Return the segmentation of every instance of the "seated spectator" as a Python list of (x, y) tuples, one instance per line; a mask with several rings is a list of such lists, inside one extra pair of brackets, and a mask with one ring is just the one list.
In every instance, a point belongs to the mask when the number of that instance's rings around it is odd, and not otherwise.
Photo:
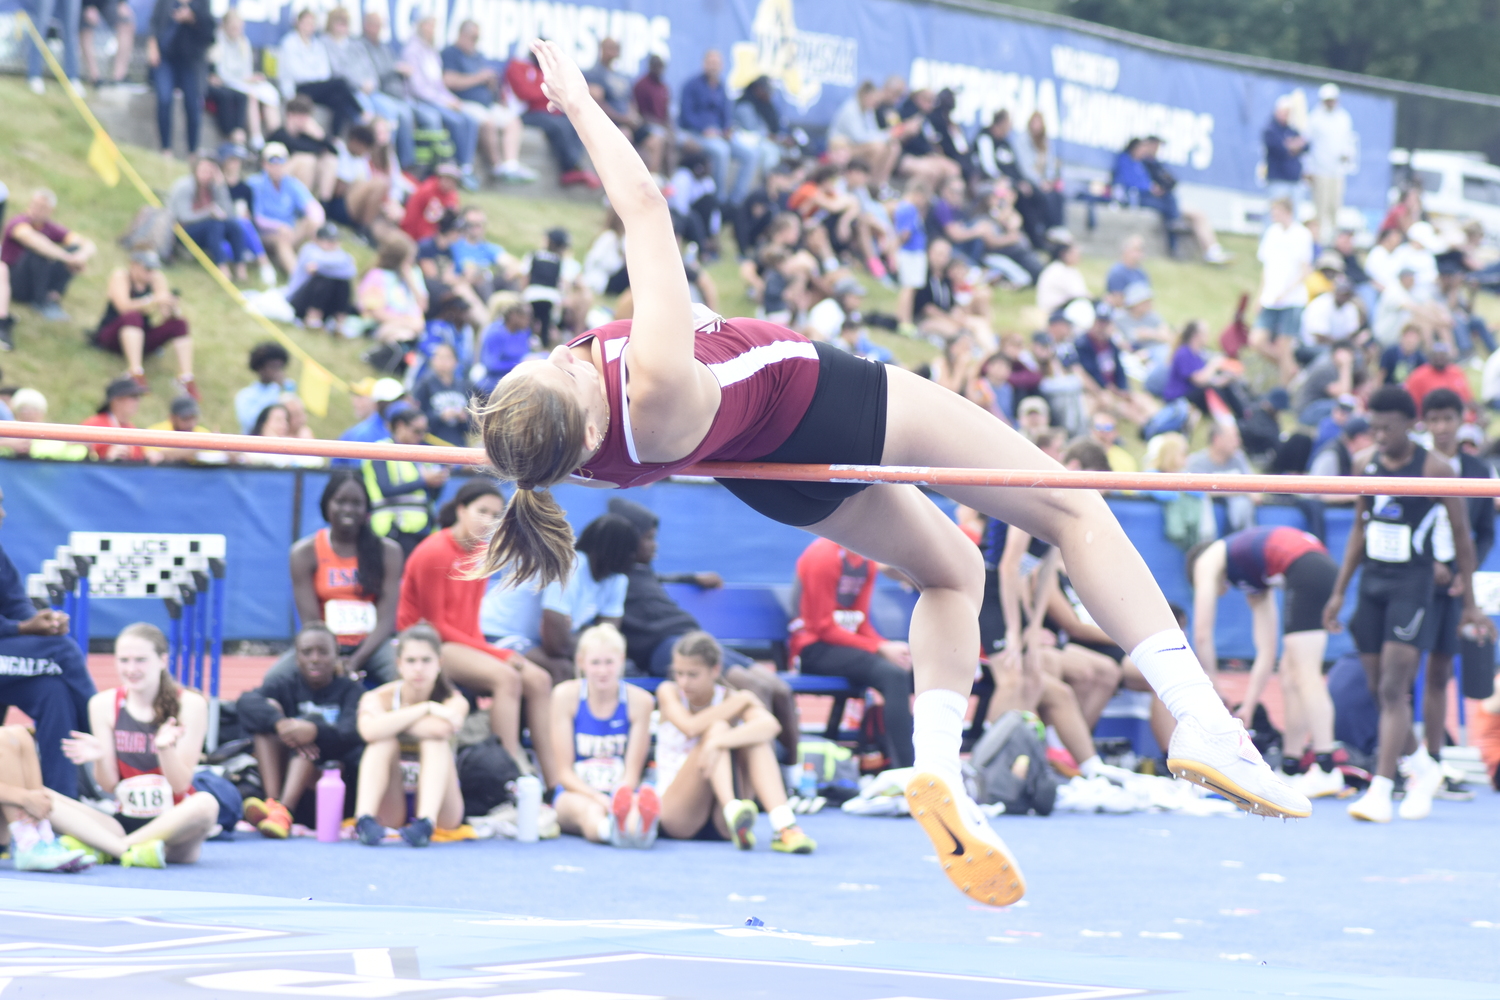
[(972, 335), (966, 329), (945, 342), (943, 352), (931, 361), (929, 367), (929, 376), (933, 382), (957, 394), (964, 395), (979, 371), (980, 357)]
[(1133, 473), (1140, 471), (1135, 457), (1121, 445), (1114, 418), (1107, 413), (1095, 413), (1090, 421), (1089, 440), (1103, 449), (1106, 459), (1108, 471)]
[(896, 174), (938, 190), (949, 179), (961, 176), (961, 166), (945, 155), (929, 122), (929, 114), (935, 109), (936, 99), (930, 90), (922, 89), (907, 95), (905, 79), (893, 76), (886, 81), (882, 102), (876, 107), (877, 120), (900, 141), (902, 153), (897, 162)]
[(181, 304), (162, 271), (161, 262), (154, 250), (137, 250), (131, 253), (129, 265), (112, 270), (106, 286), (107, 302), (105, 311), (92, 337), (93, 344), (103, 350), (121, 354), (126, 362), (128, 375), (139, 382), (145, 383), (144, 355), (171, 343), (180, 370), (175, 382), (180, 391), (197, 399), (199, 392), (193, 373), (193, 341), (186, 321), (180, 314)]
[(478, 180), (474, 177), (473, 162), (479, 139), (479, 123), (464, 112), (462, 100), (445, 84), (442, 59), (437, 49), (435, 17), (427, 16), (417, 21), (401, 52), (400, 62), (408, 69), (407, 81), (419, 127), (425, 130), (447, 129), (452, 141), (459, 179), (467, 190), (478, 190)]
[(1169, 403), (1184, 397), (1206, 416), (1213, 416), (1207, 401), (1207, 390), (1222, 388), (1232, 381), (1234, 374), (1232, 360), (1217, 354), (1211, 358), (1205, 356), (1206, 330), (1199, 320), (1190, 320), (1183, 328), (1171, 359), (1163, 394), (1164, 401)]
[(870, 338), (861, 313), (855, 312), (846, 316), (840, 328), (838, 338), (833, 341), (833, 345), (857, 357), (883, 364), (893, 363), (895, 355), (890, 350), (873, 342)]
[(290, 427), (290, 436), (303, 440), (310, 440), (317, 437), (308, 423), (306, 406), (299, 395), (294, 392), (284, 392), (278, 402), (287, 410)]
[(257, 69), (252, 45), (245, 33), (244, 19), (237, 8), (229, 8), (223, 15), (208, 58), (212, 68), (208, 77), (207, 97), (214, 107), (215, 120), (221, 135), (228, 138), (239, 132), (244, 132), (251, 147), (257, 149), (263, 146), (265, 133), (276, 130), (280, 123), (280, 92)]
[[(233, 210), (229, 224), (238, 226), (244, 244), (247, 261), (253, 258), (258, 267), (258, 276), (262, 285), (268, 288), (275, 286), (277, 277), (254, 222), (253, 213), (254, 194), (243, 172), (244, 161), (251, 155), (243, 146), (226, 142), (217, 150), (217, 162), (228, 189)], [(230, 255), (226, 232), (226, 243), (221, 249), (221, 255), (226, 257)]]
[[(396, 678), (392, 645), (404, 558), (400, 546), (389, 538), (381, 538), (371, 529), (369, 493), (358, 471), (347, 468), (333, 469), (320, 497), (319, 509), (328, 526), (294, 543), (290, 551), (290, 572), (297, 615), (303, 624), (324, 623), (335, 638), (341, 673), (355, 679), (367, 678), (372, 684), (384, 684)], [(296, 649), (282, 655), (265, 676), (283, 683), (296, 671)]]
[(290, 102), (294, 97), (302, 96), (332, 111), (332, 134), (341, 135), (347, 126), (361, 118), (363, 111), (346, 80), (334, 76), (328, 50), (322, 37), (317, 34), (316, 15), (312, 9), (305, 8), (296, 15), (293, 30), (282, 38), (277, 54), (278, 84), (290, 112)]
[(547, 230), (545, 246), (526, 255), (521, 262), (521, 270), (526, 277), (522, 297), (531, 305), (533, 316), (532, 327), (544, 346), (550, 346), (552, 342), (551, 332), (554, 325), (562, 329), (574, 329), (582, 324), (590, 306), (590, 296), (580, 283), (582, 267), (570, 253), (571, 237), (568, 230), (558, 227)]
[[(380, 846), (388, 827), (399, 828), (402, 839), (412, 847), (428, 847), (435, 831), (455, 829), (463, 823), (463, 801), (452, 742), (470, 711), (468, 701), (440, 671), (440, 653), (444, 644), (434, 628), (422, 622), (403, 630), (396, 643), (396, 666), (400, 678), (364, 694), (358, 702), (357, 733), (364, 743), (356, 795), (356, 836), (366, 846)], [(408, 808), (404, 762), (417, 763), (416, 792), (412, 810)], [(415, 742), (415, 753), (402, 748)]]
[(146, 56), (155, 90), (158, 127), (162, 152), (170, 158), (173, 154), (173, 116), (175, 91), (182, 90), (186, 130), (187, 147), (190, 152), (199, 149), (208, 51), (214, 43), (215, 23), (208, 0), (157, 0), (150, 14)]
[(580, 279), (594, 296), (616, 296), (624, 294), (629, 288), (629, 273), (626, 267), (624, 251), (624, 225), (618, 214), (611, 208), (607, 208), (604, 227), (589, 248), (584, 257)]
[(575, 651), (577, 678), (562, 681), (552, 690), (552, 728), (559, 778), (553, 800), (562, 832), (618, 847), (650, 848), (656, 839), (660, 804), (654, 786), (641, 784), (651, 743), (652, 696), (637, 685), (624, 683), (625, 640), (613, 626), (601, 623), (582, 632)]
[(253, 197), (253, 221), (270, 258), (283, 273), (290, 275), (295, 267), (295, 251), (312, 237), (325, 221), (324, 211), (305, 184), (289, 173), (287, 148), (279, 142), (269, 142), (263, 151), (264, 171), (248, 178), (246, 182)]
[[(18, 439), (12, 439), (4, 445), (4, 453), (36, 459), (49, 460), (81, 461), (88, 458), (92, 453), (90, 446), (82, 443)], [(14, 419), (25, 422), (47, 422), (48, 403), (45, 396), (39, 391), (31, 388), (21, 388), (16, 391), (11, 401)]]
[[(140, 396), (148, 390), (139, 381), (128, 376), (122, 376), (111, 381), (106, 387), (104, 400), (94, 415), (81, 422), (81, 426), (111, 427), (135, 429), (134, 420), (138, 413)], [(110, 445), (101, 443), (92, 445), (96, 458), (106, 461), (156, 462), (160, 460), (159, 453), (147, 451), (139, 446), (118, 444)]]
[[(409, 558), (415, 546), (432, 532), (432, 505), (449, 478), (445, 467), (405, 461), (364, 459), (361, 463), (366, 483), (370, 490), (372, 528), (377, 535), (396, 541)], [(427, 445), (427, 417), (411, 402), (401, 401), (385, 410), (384, 417), (391, 433), (386, 442), (407, 445)]]
[(49, 818), (54, 811), (53, 798), (61, 798), (43, 785), (35, 742), (25, 725), (0, 726), (0, 810), (6, 829), (0, 832), (0, 840), (4, 840), (15, 871), (71, 873), (84, 870), (95, 862), (92, 854), (82, 845), (73, 848), (74, 839), (66, 836), (59, 837)]
[[(707, 157), (717, 191), (728, 198), (731, 191), (728, 174), (732, 160), (736, 168), (736, 173), (753, 175), (757, 164), (755, 147), (735, 144), (730, 140), (734, 126), (729, 99), (723, 83), (723, 56), (718, 50), (710, 49), (704, 54), (701, 73), (685, 81), (680, 92), (678, 123), (682, 136), (693, 141)], [(735, 204), (732, 196), (727, 203)]]
[(634, 565), (639, 543), (639, 532), (630, 520), (614, 514), (604, 514), (591, 521), (577, 536), (573, 566), (566, 582), (554, 581), (543, 588), (541, 598), (540, 647), (555, 683), (566, 678), (577, 637), (586, 627), (603, 622), (618, 627), (623, 615), (628, 582), (626, 572)]
[[(78, 25), (78, 46), (85, 78), (97, 89), (126, 83), (134, 50), (136, 33), (135, 12), (127, 0), (97, 0), (83, 5)], [(110, 77), (102, 76), (97, 63), (97, 57), (103, 46), (96, 49), (95, 29), (102, 25), (107, 28), (115, 43)], [(28, 54), (28, 64), (34, 55), (38, 60), (29, 74), (39, 81), (40, 56), (32, 49)]]
[[(1074, 342), (1079, 367), (1085, 379), (1084, 386), (1096, 410), (1102, 409), (1137, 425), (1144, 425), (1156, 408), (1145, 396), (1132, 391), (1125, 371), (1121, 347), (1117, 341), (1111, 317), (1104, 309), (1097, 309), (1092, 322)], [(1077, 311), (1081, 317), (1086, 315), (1081, 309)]]
[(620, 43), (612, 38), (603, 38), (600, 43), (598, 59), (595, 66), (584, 73), (591, 95), (610, 118), (631, 141), (652, 173), (661, 174), (664, 168), (667, 131), (662, 125), (645, 119), (636, 104), (633, 93), (634, 86), (627, 75), (613, 67), (620, 54)]
[(118, 858), (121, 865), (153, 868), (198, 861), (203, 841), (218, 830), (219, 802), (212, 794), (194, 788), (193, 773), (203, 752), (208, 720), (208, 702), (199, 692), (180, 688), (168, 670), (169, 643), (158, 627), (138, 622), (125, 628), (116, 640), (113, 653), (120, 686), (95, 693), (87, 705), (91, 732), (75, 731), (62, 741), (63, 752), (75, 764), (92, 764), (92, 777), (101, 791), (114, 797), (117, 812), (113, 816), (94, 810), (69, 811), (66, 823), (60, 813), (58, 828), (94, 850), (97, 862)]
[[(1421, 328), (1413, 324), (1409, 324), (1401, 330), (1399, 342), (1383, 349), (1380, 360), (1380, 366), (1383, 377), (1383, 384), (1403, 384), (1414, 370), (1426, 363), (1426, 356), (1422, 349), (1423, 336)], [(1487, 380), (1490, 367), (1487, 362), (1485, 370)]]
[(970, 331), (977, 343), (988, 347), (994, 344), (993, 334), (984, 319), (958, 300), (953, 277), (966, 275), (969, 265), (953, 255), (952, 245), (943, 237), (931, 241), (928, 247), (928, 276), (925, 284), (916, 290), (912, 300), (913, 320), (921, 333), (946, 340), (957, 335), (962, 330)]
[(1139, 283), (1150, 287), (1150, 279), (1140, 267), (1145, 255), (1145, 240), (1138, 234), (1132, 234), (1122, 241), (1119, 258), (1107, 272), (1105, 286), (1105, 300), (1113, 307), (1124, 308), (1124, 294), (1131, 285)]
[(575, 129), (560, 109), (552, 109), (542, 89), (542, 75), (534, 53), (528, 51), (523, 55), (519, 54), (508, 62), (505, 74), (505, 82), (511, 92), (526, 108), (522, 115), (523, 124), (543, 130), (558, 164), (559, 183), (564, 186), (582, 185), (596, 190), (601, 186), (598, 175), (582, 166), (584, 149)]
[[(183, 433), (208, 433), (209, 429), (200, 423), (200, 406), (198, 401), (187, 395), (180, 395), (173, 399), (169, 407), (169, 419), (151, 425), (146, 429), (156, 431), (173, 431)], [(200, 450), (191, 448), (146, 448), (147, 453), (156, 452), (160, 457), (160, 461), (168, 463), (194, 463), (200, 460)]]
[(486, 400), (500, 380), (531, 353), (534, 336), (532, 330), (532, 308), (530, 303), (523, 301), (513, 301), (484, 333), (480, 345), (479, 363), (484, 370), (476, 385), (476, 391)]
[(413, 396), (425, 415), (431, 433), (453, 447), (466, 447), (471, 429), (470, 402), (474, 387), (458, 370), (458, 360), (454, 349), (449, 344), (440, 344), (429, 354), (427, 371), (413, 388)]
[(326, 223), (317, 230), (313, 240), (303, 245), (298, 252), (296, 265), (290, 277), (287, 298), (297, 317), (307, 328), (339, 330), (351, 309), (352, 281), (358, 274), (353, 256), (340, 246), (338, 228), (333, 223)]
[(460, 23), (456, 41), (441, 52), (442, 79), (445, 86), (460, 99), (459, 109), (477, 124), (479, 146), (490, 163), (492, 176), (504, 182), (522, 183), (534, 181), (538, 175), (519, 161), (523, 124), (519, 115), (506, 99), (502, 77), (478, 49), (480, 30), (478, 23), (471, 19)]
[(483, 208), (470, 207), (462, 211), (462, 225), (448, 251), (456, 271), (474, 290), (479, 297), (486, 300), (498, 289), (511, 287), (521, 277), (519, 262), (500, 245), (487, 238), (487, 221)]
[(38, 612), (27, 595), (25, 580), (7, 554), (0, 547), (0, 703), (16, 707), (30, 718), (37, 738), (43, 784), (62, 795), (72, 797), (77, 795), (77, 770), (62, 753), (62, 741), (71, 732), (88, 727), (90, 699), (95, 693), (95, 685), (89, 674), (83, 652), (71, 636), (69, 615), (49, 608)]
[(705, 248), (711, 255), (718, 252), (718, 238), (723, 216), (717, 184), (711, 173), (711, 164), (706, 154), (701, 150), (688, 149), (682, 154), (678, 167), (670, 179), (668, 200), (675, 232), (682, 241)]
[(868, 291), (861, 283), (852, 277), (843, 277), (835, 283), (831, 295), (816, 304), (808, 310), (801, 331), (811, 339), (832, 343), (836, 339), (847, 317), (860, 314), (860, 306)]
[[(290, 413), (286, 405), (279, 400), (263, 408), (252, 427), (249, 435), (266, 438), (287, 439), (294, 438)], [(326, 459), (319, 456), (265, 452), (246, 452), (239, 457), (239, 461), (246, 465), (277, 468), (322, 468), (326, 463)]]
[(1353, 346), (1346, 343), (1337, 345), (1331, 349), (1326, 357), (1321, 358), (1306, 369), (1294, 399), (1294, 407), (1300, 424), (1316, 428), (1332, 411), (1337, 400), (1354, 392), (1356, 360)]
[[(1314, 454), (1308, 469), (1308, 474), (1314, 476), (1342, 476), (1354, 474), (1354, 458), (1374, 443), (1369, 423), (1364, 417), (1350, 416), (1344, 422), (1337, 436)], [(1346, 494), (1329, 494), (1318, 497), (1323, 504), (1353, 505), (1356, 497)]]
[(312, 792), (321, 768), (338, 765), (352, 784), (363, 746), (357, 727), (357, 716), (363, 690), (358, 683), (341, 673), (338, 643), (326, 623), (305, 621), (294, 642), (295, 670), (267, 676), (261, 685), (238, 698), (239, 717), (244, 730), (250, 734), (265, 796), (244, 799), (244, 818), (267, 838), (284, 839), (289, 835), (294, 815), (306, 826), (316, 826), (316, 802), (305, 797)]
[(249, 257), (242, 229), (235, 223), (233, 206), (228, 187), (216, 162), (210, 155), (195, 155), (190, 164), (190, 174), (175, 181), (165, 201), (173, 219), (220, 269), (225, 276), (241, 282), (248, 279), (247, 262)]
[[(1241, 437), (1237, 426), (1231, 422), (1214, 421), (1210, 423), (1207, 448), (1190, 454), (1183, 471), (1192, 474), (1235, 475), (1248, 475), (1253, 471), (1241, 446)], [(1227, 511), (1228, 529), (1234, 532), (1253, 525), (1255, 506), (1258, 502), (1258, 495), (1238, 493), (1222, 498), (1214, 497), (1216, 504), (1222, 499)]]
[(25, 214), (17, 215), (6, 222), (0, 240), (0, 260), (8, 269), (10, 300), (33, 306), (45, 320), (66, 322), (69, 317), (59, 303), (73, 277), (82, 272), (98, 250), (92, 241), (52, 220), (58, 199), (52, 191), (42, 188), (32, 194)]
[(796, 824), (772, 744), (780, 732), (780, 725), (751, 691), (730, 692), (721, 682), (721, 651), (718, 643), (705, 632), (693, 632), (682, 637), (674, 647), (671, 678), (659, 686), (656, 697), (660, 713), (656, 744), (657, 784), (661, 800), (660, 832), (671, 838), (695, 839), (711, 825), (717, 834), (744, 851), (755, 847), (754, 827), (758, 812), (755, 800), (736, 797), (736, 773), (748, 778), (748, 789), (767, 811), (775, 837), (771, 847), (780, 853), (811, 854), (817, 846)]
[(796, 146), (785, 131), (782, 113), (776, 104), (771, 78), (763, 74), (745, 86), (731, 108), (732, 131), (728, 134), (731, 145), (737, 147), (732, 156), (739, 164), (733, 185), (728, 191), (728, 204), (741, 205), (750, 192), (758, 170), (763, 174), (767, 173), (780, 161), (782, 145)]
[(401, 229), (413, 240), (419, 242), (437, 234), (439, 224), (444, 216), (459, 209), (460, 202), (458, 187), (462, 175), (459, 167), (449, 162), (442, 162), (435, 167), (432, 174), (419, 184), (406, 203)]
[(530, 772), (529, 760), (521, 744), (521, 711), (524, 698), (533, 747), (545, 786), (556, 786), (557, 773), (550, 730), (552, 677), (546, 670), (509, 649), (493, 647), (480, 633), (480, 607), (486, 588), (484, 580), (467, 577), (482, 556), (483, 549), (505, 506), (498, 490), (487, 477), (466, 482), (444, 507), (439, 518), (440, 528), (413, 551), (402, 580), (397, 626), (404, 629), (419, 621), (431, 625), (441, 637), (440, 660), (443, 676), (451, 683), (491, 697), (490, 729), (523, 771)]
[(789, 640), (788, 657), (799, 661), (803, 674), (845, 677), (855, 689), (876, 688), (884, 700), (885, 729), (891, 749), (892, 767), (910, 767), (913, 761), (911, 707), (913, 689), (911, 655), (907, 642), (883, 639), (869, 619), (870, 605), (879, 565), (828, 540), (819, 538), (806, 548), (797, 561), (796, 578), (799, 589), (798, 629)]
[(870, 163), (872, 184), (878, 189), (883, 189), (889, 184), (901, 151), (900, 143), (890, 132), (882, 128), (876, 118), (876, 109), (883, 92), (870, 79), (861, 82), (854, 93), (839, 107), (829, 125), (827, 137), (830, 141), (837, 139), (849, 143), (851, 157)]
[(910, 324), (914, 322), (913, 300), (916, 292), (926, 284), (928, 277), (928, 263), (927, 214), (931, 197), (931, 191), (921, 184), (913, 183), (908, 186), (902, 199), (896, 206), (892, 214), (892, 222), (897, 244), (897, 281), (899, 288), (896, 306), (896, 316), (899, 323)]
[(351, 127), (346, 137), (333, 141), (338, 156), (332, 196), (324, 201), (325, 212), (330, 220), (351, 227), (366, 241), (374, 241), (369, 229), (379, 220), (399, 221), (401, 210), (392, 196), (393, 182), (388, 173), (375, 171), (373, 158), (381, 143), (389, 144), (389, 125), (378, 118), (374, 125), (358, 125)]
[[(378, 379), (367, 377), (350, 386), (350, 400), (357, 422), (340, 435), (340, 440), (375, 443), (388, 439), (391, 433), (383, 415), (386, 410), (391, 408), (406, 395), (402, 382), (390, 377)], [(335, 459), (331, 464), (335, 467), (356, 468), (359, 463), (351, 459)]]
[(1055, 259), (1042, 270), (1036, 279), (1036, 306), (1048, 317), (1074, 298), (1091, 298), (1086, 280), (1078, 267), (1081, 257), (1081, 250), (1075, 243), (1062, 243), (1057, 250)]
[(1016, 390), (1010, 380), (1013, 372), (1013, 361), (1003, 350), (994, 352), (981, 363), (978, 376), (971, 384), (965, 395), (1007, 424), (1014, 426), (1016, 417)]
[(425, 327), (425, 312), (428, 302), (427, 290), (420, 271), (415, 265), (417, 246), (405, 233), (393, 232), (382, 239), (377, 248), (375, 264), (362, 278), (356, 292), (360, 314), (369, 326), (373, 338), (383, 344), (408, 344), (420, 337)]
[(432, 322), (442, 320), (457, 329), (467, 325), (483, 326), (489, 317), (483, 299), (458, 269), (451, 255), (451, 248), (458, 240), (462, 232), (462, 220), (456, 213), (448, 213), (442, 219), (435, 235), (418, 243), (416, 260), (432, 300), (426, 313), (430, 327)]
[(235, 395), (234, 406), (241, 433), (249, 434), (262, 411), (267, 407), (277, 402), (282, 394), (296, 389), (296, 382), (286, 374), (290, 356), (285, 347), (274, 341), (263, 341), (253, 347), (249, 356), (249, 368), (257, 377), (257, 381), (239, 390)]
[(1062, 162), (1056, 145), (1048, 135), (1045, 117), (1038, 111), (1033, 111), (1028, 120), (1025, 134), (1013, 145), (1017, 154), (1017, 165), (1024, 179), (1031, 187), (1030, 194), (1021, 188), (1025, 201), (1022, 210), (1041, 231), (1032, 238), (1035, 244), (1044, 246), (1051, 230), (1064, 224), (1065, 218), (1064, 184), (1062, 174)]
[(1466, 406), (1471, 405), (1473, 398), (1466, 373), (1454, 362), (1453, 351), (1449, 343), (1442, 339), (1434, 339), (1427, 353), (1427, 361), (1411, 371), (1404, 384), (1419, 408), (1427, 393), (1437, 388), (1447, 388), (1456, 393)]
[(1113, 167), (1113, 183), (1123, 189), (1129, 202), (1155, 211), (1161, 216), (1166, 232), (1170, 255), (1175, 256), (1180, 220), (1195, 236), (1206, 264), (1225, 264), (1230, 257), (1222, 248), (1211, 225), (1201, 212), (1180, 210), (1174, 191), (1177, 181), (1157, 158), (1162, 140), (1154, 135), (1143, 138), (1132, 138), (1123, 151), (1116, 156)]
[(670, 87), (664, 81), (666, 62), (660, 54), (654, 53), (647, 58), (647, 69), (632, 89), (632, 95), (643, 122), (660, 130), (666, 139), (662, 162), (653, 172), (660, 174), (665, 173), (669, 165), (670, 151), (674, 144), (675, 130), (670, 114), (672, 98)]
[(295, 97), (287, 102), (284, 124), (268, 136), (268, 143), (279, 143), (288, 150), (288, 172), (307, 187), (321, 204), (330, 200), (333, 196), (339, 164), (338, 150), (314, 116), (314, 103), (306, 97)]
[(1151, 368), (1166, 364), (1177, 338), (1175, 333), (1155, 309), (1154, 292), (1148, 283), (1136, 283), (1125, 291), (1122, 308), (1111, 307), (1111, 317), (1125, 345), (1139, 353)]
[(1043, 395), (1029, 395), (1021, 399), (1017, 407), (1017, 429), (1030, 441), (1036, 443), (1039, 437), (1051, 428), (1051, 416), (1050, 405)]
[(1303, 311), (1300, 322), (1302, 343), (1306, 349), (1322, 351), (1335, 343), (1358, 342), (1358, 336), (1366, 327), (1365, 318), (1355, 298), (1353, 285), (1341, 274), (1335, 281), (1331, 290), (1313, 299)]

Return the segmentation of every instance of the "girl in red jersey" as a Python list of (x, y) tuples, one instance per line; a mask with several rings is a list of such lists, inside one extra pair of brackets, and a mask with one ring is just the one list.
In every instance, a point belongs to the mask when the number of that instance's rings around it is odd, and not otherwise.
[[(575, 125), (627, 234), (626, 259), (635, 299), (634, 317), (587, 332), (543, 359), (521, 363), (498, 384), (480, 416), (485, 449), (498, 474), (520, 486), (492, 539), (486, 570), (512, 565), (516, 580), (564, 578), (573, 560), (569, 522), (546, 489), (575, 475), (620, 487), (647, 484), (705, 460), (1056, 470), (1059, 466), (982, 408), (907, 371), (867, 362), (773, 324), (694, 312), (666, 200), (627, 141), (592, 99), (580, 71), (553, 42), (533, 43), (548, 100)], [(725, 481), (726, 488), (772, 519), (799, 526), (907, 574), (922, 592), (910, 628), (917, 697), (913, 706), (915, 773), (907, 791), (913, 813), (933, 840), (955, 885), (979, 901), (1003, 906), (1025, 893), (1015, 859), (962, 789), (958, 753), (979, 644), (978, 614), (984, 578), (980, 553), (941, 511), (911, 485)], [(1059, 546), (1074, 586), (1100, 625), (1127, 650), (1179, 721), (1169, 760), (1175, 772), (1221, 790), (1244, 808), (1282, 816), (1307, 816), (1310, 804), (1272, 773), (1215, 693), (1145, 564), (1097, 492), (947, 486), (946, 495)]]
[(485, 581), (472, 575), (485, 541), (504, 508), (504, 499), (491, 481), (471, 479), (439, 513), (440, 529), (421, 542), (408, 559), (401, 585), (396, 627), (404, 630), (422, 621), (432, 626), (442, 638), (441, 667), (448, 682), (491, 696), (490, 721), (492, 731), (523, 770), (531, 768), (520, 739), (523, 695), (537, 761), (549, 787), (557, 782), (550, 728), (552, 677), (546, 670), (514, 652), (489, 645), (480, 632), (479, 609), (486, 587)]
[(220, 804), (213, 795), (193, 789), (192, 775), (204, 746), (208, 715), (207, 699), (195, 691), (180, 689), (167, 670), (168, 640), (156, 626), (139, 622), (124, 629), (115, 642), (115, 662), (121, 685), (95, 694), (88, 703), (92, 733), (73, 732), (63, 743), (64, 753), (77, 764), (91, 763), (94, 778), (101, 790), (116, 797), (118, 813), (112, 818), (59, 795), (54, 798), (53, 826), (91, 848), (99, 862), (117, 859), (126, 866), (161, 868), (167, 863), (191, 863), (198, 859), (203, 841), (216, 830)]

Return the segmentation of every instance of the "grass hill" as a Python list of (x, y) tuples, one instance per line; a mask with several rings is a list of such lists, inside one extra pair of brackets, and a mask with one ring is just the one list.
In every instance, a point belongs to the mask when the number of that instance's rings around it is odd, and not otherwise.
[[(48, 186), (59, 195), (58, 221), (93, 238), (100, 245), (100, 257), (73, 283), (65, 302), (72, 321), (49, 324), (25, 307), (16, 307), (16, 351), (0, 357), (4, 383), (36, 387), (48, 397), (54, 421), (77, 422), (95, 411), (107, 380), (124, 370), (120, 357), (89, 348), (85, 336), (102, 314), (106, 274), (127, 258), (118, 241), (142, 203), (127, 181), (107, 188), (85, 161), (91, 133), (68, 101), (50, 84), (46, 97), (33, 96), (18, 77), (0, 80), (0, 178), (11, 191), (10, 213), (22, 209), (32, 188)], [(251, 346), (266, 337), (256, 320), (246, 315), (184, 254), (168, 271), (182, 298), (197, 344), (196, 375), (202, 390), (205, 424), (216, 430), (234, 430), (232, 395), (251, 378), (245, 362)], [(1252, 239), (1229, 236), (1224, 244), (1236, 257), (1228, 267), (1212, 268), (1193, 262), (1150, 260), (1146, 265), (1157, 290), (1159, 311), (1174, 325), (1198, 317), (1215, 332), (1227, 324), (1240, 293), (1254, 290), (1258, 272)], [(580, 256), (603, 225), (603, 209), (597, 205), (531, 198), (512, 189), (503, 194), (486, 191), (467, 198), (487, 211), (492, 238), (517, 255), (539, 245), (546, 229), (560, 225), (570, 230)], [(367, 344), (289, 327), (287, 333), (335, 374), (350, 382), (370, 373), (359, 357)], [(142, 424), (164, 419), (172, 388), (172, 359), (166, 353), (147, 360), (147, 374), (155, 391), (142, 404)], [(151, 150), (122, 146), (124, 154), (159, 195), (186, 167)], [(731, 255), (711, 268), (727, 315), (749, 315), (752, 311)], [(1032, 293), (996, 291), (993, 309), (998, 330), (1029, 329)], [(352, 420), (347, 398), (335, 392), (327, 417), (312, 419), (318, 434), (333, 437)], [(916, 364), (934, 352), (927, 344), (877, 332), (905, 364)], [(1109, 258), (1085, 258), (1082, 268), (1093, 288), (1101, 289)], [(892, 310), (894, 294), (869, 281), (868, 309)], [(363, 267), (370, 261), (370, 250), (357, 246), (353, 251)]]

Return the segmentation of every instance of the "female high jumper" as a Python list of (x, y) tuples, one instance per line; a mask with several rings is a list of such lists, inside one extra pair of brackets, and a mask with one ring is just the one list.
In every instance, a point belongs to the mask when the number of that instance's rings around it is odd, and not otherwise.
[[(546, 97), (576, 126), (628, 235), (626, 257), (635, 297), (634, 319), (607, 324), (516, 368), (498, 384), (480, 417), (484, 446), (496, 471), (519, 486), (492, 538), (484, 573), (510, 565), (516, 579), (563, 579), (573, 562), (573, 538), (563, 512), (547, 488), (571, 480), (626, 488), (660, 480), (702, 460), (1057, 470), (1057, 464), (976, 404), (904, 370), (864, 361), (771, 323), (695, 313), (666, 202), (633, 147), (593, 100), (579, 68), (550, 41), (532, 45), (543, 73)], [(1015, 859), (964, 792), (958, 751), (979, 643), (983, 569), (979, 551), (915, 485), (722, 481), (727, 489), (768, 517), (812, 532), (906, 573), (921, 589), (909, 631), (915, 671), (914, 770), (906, 795), (954, 884), (977, 901), (1002, 906), (1021, 898), (1026, 886)], [(940, 492), (1058, 546), (1077, 591), (1094, 618), (1132, 657), (1179, 723), (1168, 756), (1172, 772), (1218, 791), (1246, 810), (1290, 818), (1310, 815), (1310, 803), (1271, 771), (1218, 697), (1141, 557), (1096, 491), (944, 486)]]

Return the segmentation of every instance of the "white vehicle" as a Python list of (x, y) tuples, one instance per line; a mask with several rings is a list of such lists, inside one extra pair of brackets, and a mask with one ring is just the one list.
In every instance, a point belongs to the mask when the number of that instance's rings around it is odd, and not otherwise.
[(1458, 221), (1473, 219), (1480, 223), (1491, 240), (1500, 239), (1500, 167), (1490, 164), (1481, 153), (1395, 149), (1389, 154), (1393, 172), (1393, 186), (1390, 197), (1392, 204), (1398, 199), (1407, 176), (1422, 185), (1424, 209), (1433, 217)]

